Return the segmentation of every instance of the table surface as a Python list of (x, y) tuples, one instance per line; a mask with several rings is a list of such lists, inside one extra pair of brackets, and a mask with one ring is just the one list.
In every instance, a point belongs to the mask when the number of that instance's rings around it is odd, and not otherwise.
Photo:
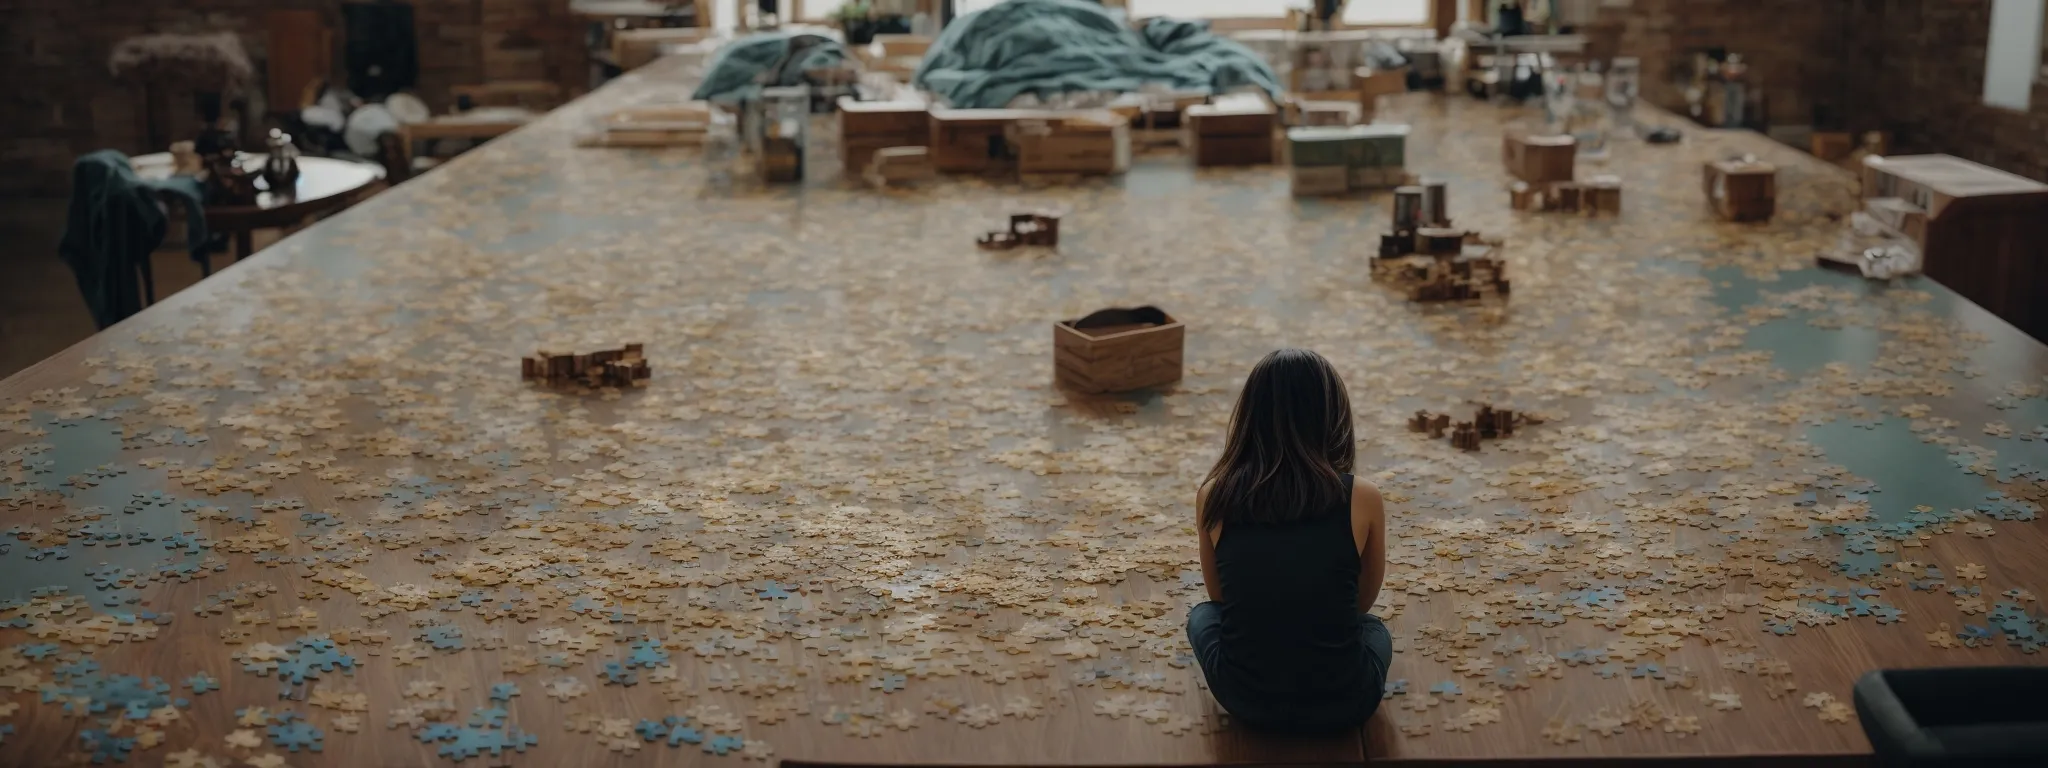
[[(953, 179), (912, 191), (870, 192), (821, 177), (794, 189), (752, 185), (718, 149), (577, 150), (572, 137), (603, 111), (688, 91), (657, 65), (289, 239), (0, 384), (0, 512), (12, 527), (0, 563), (12, 601), (0, 610), (1, 763), (51, 765), (69, 753), (281, 759), (294, 766), (411, 764), (536, 739), (512, 764), (732, 764), (719, 750), (812, 759), (1094, 764), (1705, 755), (1802, 761), (1869, 749), (1844, 703), (1856, 676), (1875, 667), (2039, 662), (2043, 483), (2048, 349), (1930, 281), (1880, 284), (1812, 268), (1855, 202), (1850, 175), (1754, 135), (1694, 130), (1676, 147), (1618, 141), (1604, 167), (1627, 183), (1624, 213), (1607, 219), (1509, 211), (1498, 138), (1517, 113), (1458, 97), (1390, 97), (1379, 119), (1412, 121), (1408, 167), (1447, 179), (1456, 224), (1505, 237), (1514, 293), (1504, 305), (1415, 306), (1369, 276), (1366, 259), (1387, 219), (1386, 198), (1294, 200), (1280, 167), (1196, 171), (1182, 157), (1144, 157), (1126, 177), (1049, 185)], [(1263, 736), (1229, 725), (1200, 687), (1180, 626), (1200, 594), (1191, 493), (1216, 454), (1240, 379), (1258, 355), (1285, 344), (1319, 348), (1346, 375), (1359, 423), (1360, 469), (1388, 498), (1391, 567), (1378, 609), (1397, 637), (1396, 694), (1363, 729), (1315, 739)], [(1186, 379), (1165, 391), (1086, 399), (1050, 387), (1051, 322), (1150, 302), (1187, 323)], [(591, 350), (644, 341), (655, 372), (650, 387), (622, 393), (547, 392), (519, 382), (517, 358), (539, 348)], [(1702, 162), (1749, 152), (1779, 165), (1779, 216), (1766, 226), (1717, 223), (1699, 197)], [(1464, 412), (1477, 399), (1539, 413), (1548, 421), (1468, 454), (1405, 431), (1417, 408)], [(972, 242), (1015, 210), (1065, 207), (1059, 251), (981, 252)]]
[[(209, 205), (208, 214), (265, 211), (287, 208), (326, 205), (361, 191), (384, 177), (384, 168), (373, 164), (329, 158), (303, 156), (298, 159), (301, 172), (292, 195), (279, 195), (268, 189), (267, 182), (259, 178), (257, 182), (260, 191), (255, 206)], [(130, 160), (140, 177), (147, 178), (165, 178), (171, 175), (173, 160), (168, 152), (138, 155)], [(266, 153), (241, 153), (236, 160), (245, 169), (258, 173), (267, 159)]]

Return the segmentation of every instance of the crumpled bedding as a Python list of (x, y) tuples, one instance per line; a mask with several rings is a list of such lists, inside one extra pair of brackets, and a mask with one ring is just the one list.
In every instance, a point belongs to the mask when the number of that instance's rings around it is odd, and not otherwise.
[(807, 70), (840, 67), (848, 60), (846, 49), (838, 42), (818, 35), (769, 32), (741, 38), (719, 49), (707, 66), (706, 74), (692, 98), (719, 103), (730, 104), (757, 99), (763, 86), (791, 86), (805, 84), (804, 74)]
[(1282, 90), (1273, 71), (1259, 56), (1239, 43), (1209, 33), (1207, 22), (1155, 18), (1136, 32), (1098, 4), (1084, 0), (1008, 0), (1002, 4), (958, 18), (943, 31), (912, 78), (916, 86), (931, 91), (949, 105), (962, 108), (1002, 108), (1024, 95), (1048, 102), (1067, 92), (1136, 92), (1150, 87), (1218, 93), (1250, 87), (1278, 96)]

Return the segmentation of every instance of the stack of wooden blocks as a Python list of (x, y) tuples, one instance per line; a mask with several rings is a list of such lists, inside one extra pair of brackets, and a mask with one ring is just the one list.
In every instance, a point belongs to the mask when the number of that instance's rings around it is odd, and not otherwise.
[(1409, 177), (1405, 168), (1405, 143), (1410, 129), (1407, 125), (1375, 124), (1339, 127), (1307, 127), (1290, 129), (1287, 134), (1292, 190), (1296, 196), (1342, 194), (1353, 191), (1391, 187), (1408, 183)]
[(1273, 105), (1261, 96), (1249, 94), (1237, 94), (1217, 98), (1212, 103), (1190, 106), (1185, 110), (1186, 142), (1198, 167), (1267, 164), (1273, 163), (1274, 145), (1273, 133), (1277, 112)]
[(1768, 221), (1775, 213), (1775, 165), (1750, 157), (1742, 157), (1706, 163), (1703, 170), (1703, 190), (1710, 205), (1721, 219), (1738, 222)]
[(1619, 177), (1599, 174), (1583, 182), (1575, 181), (1576, 141), (1571, 135), (1534, 135), (1512, 130), (1504, 136), (1503, 159), (1507, 172), (1518, 180), (1510, 186), (1512, 208), (1525, 211), (1559, 211), (1589, 213), (1620, 213), (1622, 201), (1622, 187)]
[(1129, 122), (1124, 116), (1106, 109), (1034, 119), (1018, 120), (1011, 127), (1010, 141), (1014, 146), (1019, 173), (1061, 173), (1107, 175), (1123, 173), (1129, 168), (1131, 154), (1131, 140)]
[(1171, 383), (1182, 377), (1185, 328), (1179, 321), (1156, 307), (1148, 306), (1129, 309), (1104, 309), (1077, 320), (1061, 321), (1054, 325), (1055, 380), (1060, 386), (1083, 393), (1120, 392)]
[(925, 147), (931, 139), (927, 104), (920, 101), (883, 101), (865, 102), (843, 97), (837, 102), (840, 119), (840, 133), (843, 173), (849, 177), (860, 175), (870, 167), (872, 159), (878, 150), (897, 147)]

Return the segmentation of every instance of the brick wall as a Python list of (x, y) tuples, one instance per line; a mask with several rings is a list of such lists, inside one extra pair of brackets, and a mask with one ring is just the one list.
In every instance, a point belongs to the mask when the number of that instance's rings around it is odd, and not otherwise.
[(1893, 131), (1895, 150), (1905, 152), (1940, 152), (1960, 156), (2037, 179), (2048, 180), (2048, 89), (2037, 80), (2027, 113), (1983, 105), (1982, 90), (1990, 20), (1990, 0), (1853, 0), (1850, 12), (1851, 35), (1844, 88), (1850, 98), (1849, 125), (1858, 128), (1880, 127)]
[(1622, 0), (1603, 9), (1599, 24), (1588, 32), (1600, 54), (1638, 55), (1644, 61), (1644, 98), (1675, 110), (1686, 103), (1672, 76), (1691, 49), (1720, 45), (1744, 54), (1768, 100), (1772, 124), (1811, 125), (1823, 130), (1891, 130), (1894, 152), (1947, 152), (2037, 179), (2048, 180), (2048, 86), (2036, 83), (2031, 110), (2024, 113), (1982, 105), (1981, 95), (1992, 0)]
[[(164, 149), (147, 145), (142, 92), (113, 79), (106, 69), (107, 56), (118, 40), (149, 33), (230, 30), (240, 35), (258, 74), (250, 106), (257, 119), (249, 135), (260, 135), (264, 63), (267, 50), (266, 11), (309, 8), (322, 11), (334, 31), (336, 78), (342, 74), (339, 0), (0, 0), (0, 71), (8, 72), (8, 86), (0, 91), (0, 153), (0, 196), (67, 194), (70, 164), (76, 156), (105, 147), (136, 154)], [(419, 46), (420, 94), (438, 111), (447, 109), (449, 86), (507, 79), (549, 79), (563, 84), (573, 95), (588, 80), (582, 53), (582, 26), (568, 15), (569, 0), (412, 0)], [(165, 99), (174, 110), (189, 111), (189, 97)]]
[(1852, 0), (1627, 0), (1602, 6), (1598, 22), (1587, 30), (1595, 56), (1637, 56), (1643, 63), (1642, 95), (1647, 101), (1677, 111), (1686, 107), (1683, 80), (1693, 52), (1718, 47), (1741, 54), (1750, 67), (1750, 81), (1765, 94), (1767, 113), (1772, 124), (1791, 125), (1827, 124), (1838, 120), (1846, 109), (1839, 86), (1842, 75), (1841, 55), (1846, 45), (1842, 32), (1842, 19)]

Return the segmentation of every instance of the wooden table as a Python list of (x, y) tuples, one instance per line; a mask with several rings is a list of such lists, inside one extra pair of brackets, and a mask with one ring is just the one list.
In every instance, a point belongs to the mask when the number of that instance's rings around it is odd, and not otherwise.
[[(80, 748), (116, 749), (101, 717), (162, 703), (118, 674), (161, 677), (166, 696), (192, 699), (128, 763), (153, 765), (188, 747), (228, 762), (275, 752), (293, 766), (422, 765), (516, 729), (538, 739), (513, 765), (736, 765), (704, 747), (837, 763), (1146, 764), (1693, 758), (1804, 765), (1856, 762), (1869, 747), (1854, 723), (1824, 723), (1805, 695), (1847, 697), (1854, 678), (1872, 667), (2040, 662), (2004, 640), (1938, 649), (2017, 589), (2044, 589), (2043, 523), (2010, 519), (2042, 497), (2043, 439), (2048, 349), (1925, 279), (1885, 286), (1811, 267), (1855, 201), (1847, 174), (1751, 134), (1692, 131), (1681, 146), (1614, 142), (1609, 169), (1627, 183), (1623, 214), (1606, 218), (1511, 212), (1498, 150), (1503, 123), (1523, 116), (1468, 99), (1414, 94), (1383, 99), (1382, 120), (1412, 120), (1409, 169), (1445, 177), (1456, 224), (1504, 237), (1514, 291), (1505, 306), (1415, 306), (1368, 274), (1386, 199), (1290, 199), (1282, 168), (1195, 170), (1179, 157), (1142, 158), (1127, 177), (1048, 187), (951, 180), (918, 191), (877, 193), (824, 176), (795, 188), (762, 188), (696, 149), (574, 149), (573, 138), (595, 115), (690, 87), (662, 80), (659, 62), (447, 166), (292, 236), (247, 262), (0, 384), (0, 510), (14, 533), (0, 567), (16, 603), (0, 611), (0, 690), (10, 714), (0, 764), (53, 765)], [(1250, 362), (1282, 344), (1317, 347), (1346, 375), (1359, 423), (1360, 469), (1389, 499), (1392, 567), (1378, 608), (1397, 638), (1393, 676), (1407, 685), (1363, 728), (1319, 739), (1262, 736), (1225, 724), (1188, 663), (1180, 623), (1200, 592), (1190, 504)], [(1187, 323), (1186, 379), (1166, 391), (1087, 399), (1051, 389), (1049, 323), (1103, 307), (1149, 303)], [(644, 341), (655, 372), (649, 388), (607, 395), (538, 391), (518, 382), (518, 358), (537, 349), (600, 349)], [(1699, 164), (1738, 151), (1779, 166), (1779, 216), (1766, 226), (1717, 223), (1698, 196)], [(1541, 413), (1550, 420), (1468, 454), (1404, 429), (1417, 408), (1463, 412), (1476, 399)], [(1060, 251), (984, 253), (972, 242), (1013, 211), (1065, 207)], [(273, 745), (308, 735), (300, 718), (325, 734), (320, 753)], [(80, 719), (63, 705), (97, 693), (111, 709)], [(1446, 682), (1463, 694), (1417, 713), (1419, 697)]]
[[(251, 240), (253, 230), (294, 226), (314, 217), (327, 214), (356, 202), (362, 193), (385, 177), (384, 169), (372, 164), (321, 157), (300, 157), (299, 162), (301, 172), (293, 190), (287, 193), (270, 190), (264, 180), (258, 179), (258, 196), (255, 205), (207, 205), (205, 212), (208, 231), (233, 233), (237, 259), (245, 258), (254, 252)], [(164, 178), (170, 176), (173, 163), (169, 153), (152, 153), (133, 157), (132, 163), (142, 178)], [(243, 168), (259, 172), (268, 156), (263, 154), (245, 153), (237, 158)]]

